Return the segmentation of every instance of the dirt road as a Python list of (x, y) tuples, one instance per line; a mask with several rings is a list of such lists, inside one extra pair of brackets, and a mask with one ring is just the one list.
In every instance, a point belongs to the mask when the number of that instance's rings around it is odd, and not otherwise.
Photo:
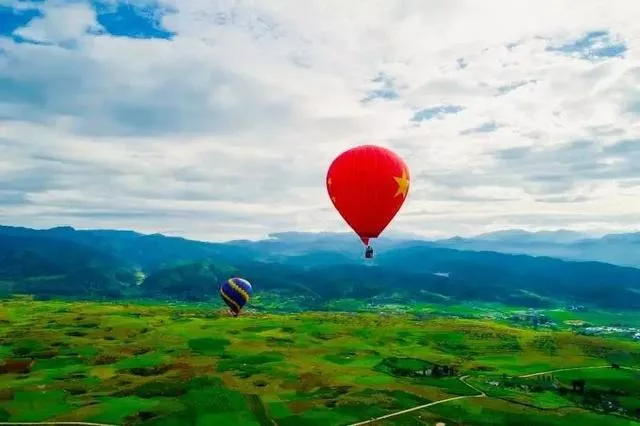
[(411, 408), (374, 418), (366, 420), (361, 422), (354, 423), (347, 426), (358, 426), (367, 425), (377, 421), (383, 420), (426, 408), (451, 401), (471, 398), (475, 398), (486, 397), (486, 394), (467, 382), (466, 383), (467, 376), (463, 376), (459, 378), (460, 381), (478, 393), (477, 395), (458, 396), (445, 399), (437, 401)]

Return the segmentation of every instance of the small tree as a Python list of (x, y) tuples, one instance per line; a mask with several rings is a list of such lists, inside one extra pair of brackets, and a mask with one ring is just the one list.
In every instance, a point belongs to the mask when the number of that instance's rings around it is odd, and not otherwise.
[(573, 391), (575, 392), (577, 391), (581, 393), (584, 393), (586, 383), (585, 379), (575, 379), (577, 380), (573, 380), (572, 383)]

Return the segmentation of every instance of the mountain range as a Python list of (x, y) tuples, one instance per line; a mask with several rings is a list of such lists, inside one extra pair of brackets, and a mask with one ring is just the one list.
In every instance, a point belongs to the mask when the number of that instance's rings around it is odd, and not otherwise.
[(454, 248), (462, 250), (491, 251), (507, 253), (517, 253), (538, 256), (549, 256), (567, 260), (598, 261), (624, 266), (640, 267), (640, 232), (628, 233), (610, 234), (598, 237), (591, 237), (577, 232), (560, 230), (554, 231), (529, 232), (520, 230), (510, 230), (490, 233), (468, 238), (457, 237), (433, 241), (438, 247)]
[[(631, 255), (640, 242), (636, 234), (606, 236), (597, 239), (570, 232), (534, 233), (512, 231), (481, 235), (477, 237), (427, 241), (407, 237), (381, 238), (376, 241), (376, 257), (371, 261), (362, 260), (363, 247), (357, 238), (350, 234), (284, 232), (271, 235), (268, 239), (256, 241), (240, 240), (221, 243), (202, 242), (157, 234), (147, 235), (129, 231), (107, 230), (77, 230), (68, 226), (45, 230), (0, 226), (0, 292), (5, 294), (26, 293), (39, 297), (128, 298), (136, 297), (204, 301), (216, 298), (218, 283), (232, 275), (239, 275), (249, 279), (257, 290), (294, 295), (319, 305), (336, 298), (385, 299), (400, 302), (423, 301), (449, 303), (467, 300), (490, 301), (529, 306), (548, 306), (560, 303), (577, 303), (615, 309), (640, 309), (640, 269), (594, 261), (571, 261), (601, 253), (615, 259), (615, 253), (628, 252), (614, 260), (620, 264), (633, 264)], [(547, 256), (506, 253), (509, 251)], [(590, 247), (590, 251), (580, 251), (578, 247)], [(560, 259), (549, 256), (553, 250)]]

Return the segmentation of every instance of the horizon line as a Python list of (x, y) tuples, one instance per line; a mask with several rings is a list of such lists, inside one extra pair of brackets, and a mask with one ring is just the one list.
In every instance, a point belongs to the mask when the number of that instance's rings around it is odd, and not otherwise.
[[(380, 236), (376, 240), (429, 241), (429, 242), (449, 240), (458, 238), (465, 239), (472, 239), (486, 237), (498, 234), (519, 233), (530, 236), (543, 234), (564, 233), (575, 234), (575, 239), (597, 239), (612, 235), (636, 234), (640, 232), (636, 229), (629, 229), (624, 231), (604, 232), (591, 232), (566, 228), (529, 229), (517, 228), (502, 228), (476, 234), (440, 236), (428, 236), (412, 232), (390, 231), (385, 235)], [(67, 228), (77, 231), (101, 231), (130, 232), (146, 236), (157, 235), (172, 238), (214, 243), (230, 243), (244, 241), (250, 241), (255, 242), (260, 241), (275, 240), (284, 234), (290, 234), (326, 236), (352, 236), (357, 240), (357, 235), (352, 231), (315, 231), (293, 230), (274, 231), (257, 238), (236, 238), (221, 240), (199, 239), (182, 235), (182, 233), (170, 231), (144, 232), (133, 229), (94, 227), (79, 227), (71, 225), (59, 225), (47, 227), (36, 227), (21, 225), (0, 224), (0, 227), (32, 230), (37, 231), (48, 231)]]

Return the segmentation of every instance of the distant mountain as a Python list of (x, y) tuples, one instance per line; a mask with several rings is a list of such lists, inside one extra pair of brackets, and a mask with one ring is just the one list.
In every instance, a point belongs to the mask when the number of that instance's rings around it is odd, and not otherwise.
[(36, 230), (27, 228), (0, 226), (0, 238), (8, 236), (63, 240), (73, 242), (108, 255), (117, 260), (121, 265), (144, 270), (153, 270), (185, 261), (190, 261), (209, 258), (213, 256), (223, 260), (253, 259), (260, 256), (254, 248), (233, 244), (223, 244), (209, 243), (183, 239), (178, 237), (169, 237), (158, 234), (145, 235), (131, 231), (111, 230), (76, 230), (71, 227), (59, 227), (46, 230)]
[(135, 274), (126, 263), (109, 253), (59, 237), (54, 230), (50, 235), (35, 235), (12, 233), (5, 235), (0, 234), (0, 294), (19, 292), (30, 293), (44, 296), (51, 295), (73, 296), (79, 294), (90, 296), (116, 297), (121, 294), (122, 289), (135, 283)]
[(587, 234), (567, 230), (545, 231), (531, 232), (522, 230), (515, 229), (513, 230), (505, 230), (492, 232), (479, 235), (473, 239), (479, 240), (492, 241), (513, 242), (526, 243), (524, 242), (535, 243), (569, 243), (588, 238)]
[(464, 238), (458, 237), (433, 241), (436, 246), (463, 250), (486, 251), (492, 251), (504, 253), (526, 254), (536, 256), (549, 256), (567, 260), (592, 261), (599, 261), (624, 266), (640, 267), (640, 233), (611, 234), (600, 237), (591, 237), (584, 234), (564, 230), (554, 231), (530, 232), (519, 230), (508, 230), (479, 235), (474, 237)]
[[(78, 230), (68, 227), (39, 230), (0, 226), (0, 291), (4, 293), (28, 293), (44, 297), (60, 296), (93, 297), (145, 297), (187, 300), (206, 300), (216, 297), (218, 283), (232, 275), (241, 275), (253, 282), (259, 291), (266, 290), (307, 297), (319, 305), (334, 298), (386, 298), (401, 302), (428, 300), (450, 301), (479, 300), (534, 306), (573, 302), (611, 308), (640, 309), (640, 269), (595, 262), (570, 262), (559, 259), (483, 251), (467, 251), (443, 246), (468, 244), (474, 250), (481, 244), (510, 245), (538, 245), (547, 247), (552, 243), (531, 241), (539, 238), (520, 233), (491, 234), (473, 239), (455, 239), (433, 242), (408, 239), (381, 238), (376, 244), (377, 255), (372, 263), (362, 260), (363, 246), (352, 234), (335, 234), (277, 233), (262, 241), (234, 241), (226, 243), (208, 243), (157, 234), (147, 235), (129, 231), (93, 230)], [(637, 244), (637, 239), (610, 236), (599, 240), (599, 244), (613, 240), (613, 244)], [(566, 240), (577, 237), (566, 233), (555, 237)], [(564, 245), (586, 244), (583, 238)]]

